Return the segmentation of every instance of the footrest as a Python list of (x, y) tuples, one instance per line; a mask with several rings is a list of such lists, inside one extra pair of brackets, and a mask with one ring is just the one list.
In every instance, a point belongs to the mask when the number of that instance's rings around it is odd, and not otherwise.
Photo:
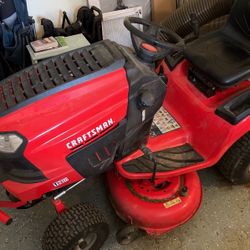
[[(203, 157), (196, 152), (192, 147), (192, 146), (188, 144), (183, 145), (178, 147), (167, 149), (166, 150), (153, 153), (154, 156), (157, 162), (157, 172), (163, 172), (170, 171), (182, 168), (196, 164), (203, 161)], [(145, 155), (128, 162), (124, 163), (122, 166), (125, 171), (132, 173), (153, 173), (154, 163)]]

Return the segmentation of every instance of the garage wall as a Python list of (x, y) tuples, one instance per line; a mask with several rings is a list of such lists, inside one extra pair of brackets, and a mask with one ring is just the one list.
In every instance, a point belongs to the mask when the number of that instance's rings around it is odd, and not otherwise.
[[(151, 13), (151, 0), (123, 0), (124, 4), (129, 7), (132, 6), (142, 6), (143, 10), (143, 17), (149, 19), (150, 19)], [(100, 0), (101, 6), (103, 11), (106, 12), (114, 10), (117, 4), (117, 1), (115, 0)]]
[[(54, 22), (56, 26), (60, 26), (62, 22), (62, 11), (66, 10), (70, 20), (74, 20), (78, 9), (82, 6), (87, 5), (87, 0), (42, 0), (38, 1), (34, 0), (27, 0), (29, 15), (33, 16), (36, 22), (36, 26), (38, 35), (39, 37), (42, 33), (42, 29), (40, 25), (40, 19), (43, 17), (50, 19)], [(129, 6), (139, 5), (143, 7), (143, 14), (145, 18), (150, 18), (151, 8), (151, 0), (124, 0), (124, 3)], [(100, 0), (102, 8), (104, 12), (113, 10), (116, 5), (117, 0)]]
[(87, 1), (88, 0), (39, 0), (41, 1), (33, 0), (27, 0), (29, 15), (33, 16), (36, 22), (36, 24), (38, 35), (41, 35), (42, 31), (40, 24), (40, 18), (45, 17), (52, 20), (56, 25), (56, 26), (60, 26), (62, 22), (62, 11), (66, 10), (68, 15), (70, 19), (70, 20), (74, 20), (74, 16), (77, 14), (77, 10), (82, 6), (86, 5)]

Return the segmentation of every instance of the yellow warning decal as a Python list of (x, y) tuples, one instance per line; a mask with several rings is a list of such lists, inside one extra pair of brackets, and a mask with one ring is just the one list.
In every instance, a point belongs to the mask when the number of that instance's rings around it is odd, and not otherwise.
[(180, 197), (178, 197), (174, 199), (166, 202), (164, 203), (163, 204), (165, 208), (169, 208), (176, 205), (181, 203), (182, 201)]

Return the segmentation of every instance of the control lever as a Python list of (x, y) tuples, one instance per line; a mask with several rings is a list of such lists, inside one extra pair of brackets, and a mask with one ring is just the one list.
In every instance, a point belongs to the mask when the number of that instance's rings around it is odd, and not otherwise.
[(195, 13), (191, 13), (190, 15), (191, 21), (191, 23), (193, 30), (195, 38), (198, 38), (199, 36), (200, 28), (200, 24), (198, 20), (197, 15)]
[(153, 162), (154, 165), (152, 175), (151, 182), (152, 180), (153, 187), (157, 188), (156, 181), (155, 183), (157, 168), (157, 163), (158, 165), (156, 158), (154, 156), (153, 152), (148, 148), (144, 145), (142, 145), (140, 149), (141, 149), (141, 150), (144, 154), (145, 155), (149, 158), (149, 160)]

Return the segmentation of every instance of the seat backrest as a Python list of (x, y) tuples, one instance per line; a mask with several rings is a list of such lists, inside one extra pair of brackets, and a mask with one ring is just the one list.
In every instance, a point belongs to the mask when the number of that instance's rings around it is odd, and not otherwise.
[(250, 0), (235, 0), (235, 2), (232, 8), (229, 20), (229, 24), (233, 26), (236, 30), (240, 31), (246, 38), (250, 40)]

